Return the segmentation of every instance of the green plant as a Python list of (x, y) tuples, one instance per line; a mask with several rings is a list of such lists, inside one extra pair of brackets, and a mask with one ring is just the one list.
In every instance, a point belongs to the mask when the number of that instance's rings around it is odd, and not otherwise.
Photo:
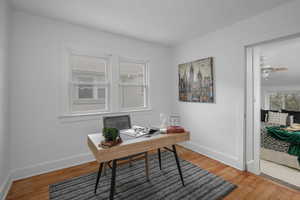
[(117, 139), (119, 136), (119, 130), (115, 128), (103, 128), (102, 132), (103, 136), (106, 140), (107, 141), (113, 141), (117, 140)]

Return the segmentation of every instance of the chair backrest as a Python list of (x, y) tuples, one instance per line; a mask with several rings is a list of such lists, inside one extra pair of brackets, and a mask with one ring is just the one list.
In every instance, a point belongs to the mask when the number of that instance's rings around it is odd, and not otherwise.
[(128, 115), (123, 115), (121, 116), (115, 116), (103, 117), (103, 127), (106, 128), (115, 128), (119, 130), (128, 129), (132, 128), (131, 127), (131, 123), (130, 116)]

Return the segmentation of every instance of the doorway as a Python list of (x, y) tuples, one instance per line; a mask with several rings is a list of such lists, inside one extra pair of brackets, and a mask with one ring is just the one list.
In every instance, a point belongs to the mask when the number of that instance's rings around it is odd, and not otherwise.
[(276, 137), (276, 131), (279, 126), (286, 128), (295, 126), (300, 123), (300, 62), (298, 61), (300, 57), (300, 36), (296, 36), (283, 38), (246, 47), (246, 133), (245, 137), (246, 145), (246, 169), (251, 172), (259, 175), (263, 174), (288, 184), (294, 185), (300, 188), (300, 174), (299, 155), (291, 153), (291, 141), (286, 141)]

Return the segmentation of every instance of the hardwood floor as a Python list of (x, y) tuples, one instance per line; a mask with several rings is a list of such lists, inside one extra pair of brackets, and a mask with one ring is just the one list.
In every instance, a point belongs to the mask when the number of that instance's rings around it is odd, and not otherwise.
[[(239, 187), (225, 197), (226, 200), (255, 199), (269, 199), (296, 200), (300, 200), (300, 192), (289, 188), (271, 181), (267, 179), (247, 172), (243, 172), (202, 155), (181, 147), (177, 148), (180, 157), (190, 162), (235, 184)], [(48, 194), (48, 185), (62, 181), (70, 178), (97, 171), (98, 165), (95, 161), (77, 166), (64, 169), (28, 178), (20, 180), (14, 182), (10, 190), (6, 199), (9, 200), (45, 200), (49, 199)]]

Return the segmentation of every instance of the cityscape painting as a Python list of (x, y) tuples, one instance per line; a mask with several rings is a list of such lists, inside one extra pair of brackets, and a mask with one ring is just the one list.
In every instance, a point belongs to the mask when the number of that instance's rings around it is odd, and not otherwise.
[(191, 102), (214, 103), (215, 99), (214, 88), (213, 63), (213, 57), (202, 59), (187, 63), (181, 64), (179, 66), (179, 101)]

